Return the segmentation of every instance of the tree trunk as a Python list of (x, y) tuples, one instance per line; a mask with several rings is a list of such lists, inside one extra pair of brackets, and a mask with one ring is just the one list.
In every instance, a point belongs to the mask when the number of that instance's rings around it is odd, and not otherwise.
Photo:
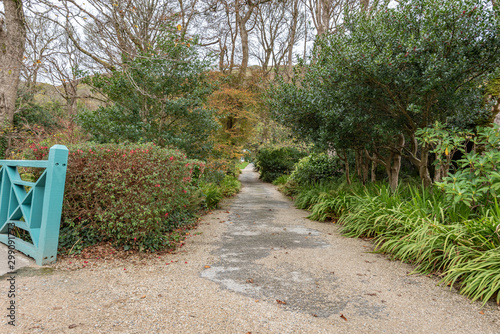
[(356, 148), (355, 155), (355, 167), (357, 176), (360, 181), (362, 180), (362, 168), (361, 166), (362, 162), (361, 151), (357, 149)]
[(20, 73), (25, 46), (26, 32), (23, 9), (22, 1), (18, 0), (4, 0), (5, 21), (0, 19), (0, 132), (6, 128), (10, 127), (13, 121), (13, 117), (15, 110), (15, 106)]
[(390, 186), (392, 191), (395, 191), (398, 185), (399, 175), (400, 170), (401, 166), (401, 152), (403, 149), (405, 142), (405, 140), (404, 135), (400, 134), (398, 137), (397, 151), (391, 153), (391, 161), (389, 180)]
[(401, 154), (398, 154), (394, 153), (392, 157), (392, 159), (390, 167), (389, 178), (389, 182), (391, 189), (393, 192), (397, 189), (399, 178), (399, 173), (401, 165)]
[(344, 150), (343, 153), (343, 157), (339, 152), (339, 157), (344, 161), (345, 173), (346, 177), (346, 181), (348, 185), (351, 185), (350, 172), (349, 163), (348, 158), (347, 151)]
[(428, 166), (429, 156), (429, 152), (430, 148), (426, 145), (421, 148), (420, 158), (417, 157), (418, 145), (417, 141), (414, 134), (409, 137), (411, 137), (413, 147), (411, 152), (409, 158), (413, 165), (418, 168), (420, 178), (426, 188), (431, 186), (432, 182)]
[(249, 56), (249, 41), (248, 32), (246, 25), (250, 19), (252, 15), (253, 11), (260, 2), (252, 3), (248, 2), (248, 8), (246, 13), (241, 13), (239, 7), (240, 3), (238, 2), (241, 0), (235, 0), (235, 10), (236, 22), (240, 32), (241, 45), (242, 51), (242, 60), (239, 73), (240, 77), (244, 77), (246, 70), (248, 66)]
[(224, 46), (220, 48), (219, 61), (219, 71), (222, 73), (224, 73), (224, 61), (225, 53), (227, 50), (227, 48), (225, 44)]
[(424, 185), (427, 189), (432, 183), (432, 180), (430, 176), (429, 168), (428, 167), (429, 150), (426, 146), (422, 149), (420, 161), (418, 168), (419, 170), (419, 175), (424, 184)]
[(248, 66), (249, 56), (249, 47), (248, 32), (246, 29), (246, 25), (244, 21), (240, 19), (240, 28), (239, 26), (240, 32), (241, 43), (242, 55), (242, 60), (240, 68), (240, 76), (244, 77), (245, 73), (246, 75), (246, 70)]
[(367, 0), (360, 0), (360, 6), (363, 11), (367, 11), (368, 10), (369, 2), (371, 1)]
[(371, 182), (376, 182), (376, 175), (377, 163), (376, 161), (372, 161), (371, 172)]
[[(399, 174), (401, 166), (401, 152), (403, 149), (405, 143), (405, 139), (403, 133), (397, 136), (398, 140), (397, 144), (391, 148), (391, 151), (389, 155), (385, 157), (382, 156), (375, 147), (375, 153), (372, 158), (369, 154), (365, 149), (366, 156), (373, 162), (379, 162), (385, 167), (391, 189), (394, 192), (397, 188), (399, 180)], [(374, 170), (372, 164), (372, 180), (374, 177)]]
[(371, 162), (366, 158), (365, 158), (363, 154), (361, 154), (362, 168), (362, 176), (363, 184), (366, 185), (368, 181), (369, 163)]
[(293, 2), (292, 19), (292, 23), (289, 41), (288, 40), (288, 45), (287, 74), (289, 79), (291, 79), (292, 75), (293, 65), (292, 67), (293, 57), (293, 47), (295, 44), (295, 39), (297, 27), (299, 11), (299, 2), (300, 1), (296, 0)]

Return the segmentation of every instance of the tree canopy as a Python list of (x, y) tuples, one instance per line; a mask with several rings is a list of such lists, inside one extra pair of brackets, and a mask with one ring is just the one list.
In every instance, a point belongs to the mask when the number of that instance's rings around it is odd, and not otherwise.
[(272, 88), (270, 103), (276, 117), (285, 123), (291, 124), (297, 135), (307, 137), (321, 144), (337, 150), (348, 149), (365, 151), (367, 156), (385, 165), (397, 163), (397, 159), (389, 164), (388, 156), (396, 157), (405, 154), (418, 169), (425, 184), (430, 184), (428, 165), (429, 148), (418, 144), (415, 135), (416, 129), (428, 127), (438, 121), (466, 128), (482, 123), (491, 118), (491, 107), (485, 103), (485, 82), (500, 66), (500, 45), (498, 17), (488, 1), (478, 0), (439, 1), (435, 0), (401, 0), (396, 8), (384, 8), (369, 15), (364, 10), (346, 13), (343, 29), (331, 34), (326, 34), (317, 40), (311, 65), (303, 67), (296, 82), (288, 83), (282, 81)]

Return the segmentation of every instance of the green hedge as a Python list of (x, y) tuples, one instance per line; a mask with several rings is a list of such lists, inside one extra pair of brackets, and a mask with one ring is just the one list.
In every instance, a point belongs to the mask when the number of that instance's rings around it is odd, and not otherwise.
[(279, 177), (285, 174), (290, 174), (297, 162), (306, 155), (306, 154), (295, 148), (291, 147), (282, 147), (278, 148), (272, 147), (260, 149), (256, 155), (255, 160), (255, 167), (259, 170), (261, 179), (265, 182), (272, 182)]
[[(195, 221), (195, 214), (199, 209), (203, 198), (198, 186), (198, 180), (204, 168), (204, 163), (188, 159), (181, 151), (161, 148), (150, 144), (119, 145), (115, 144), (84, 144), (69, 147), (69, 157), (60, 238), (60, 248), (74, 251), (101, 241), (111, 241), (115, 247), (152, 251), (174, 247), (170, 233)], [(48, 146), (31, 145), (31, 152), (37, 160), (47, 158)]]
[(324, 153), (315, 153), (303, 158), (295, 165), (295, 169), (291, 174), (289, 179), (295, 181), (299, 184), (305, 184), (311, 182), (315, 182), (335, 179), (343, 175), (342, 169), (342, 165), (338, 157), (332, 157)]

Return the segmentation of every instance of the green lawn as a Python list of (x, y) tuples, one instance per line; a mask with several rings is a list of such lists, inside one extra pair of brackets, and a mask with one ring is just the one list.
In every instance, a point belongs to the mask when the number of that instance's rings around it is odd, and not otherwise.
[(243, 162), (238, 165), (238, 166), (240, 169), (244, 169), (249, 163), (250, 162)]

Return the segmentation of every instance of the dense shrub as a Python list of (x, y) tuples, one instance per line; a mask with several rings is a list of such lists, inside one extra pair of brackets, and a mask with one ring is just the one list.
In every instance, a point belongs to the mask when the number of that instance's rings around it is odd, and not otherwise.
[[(187, 159), (180, 151), (160, 148), (152, 144), (137, 145), (99, 144), (82, 144), (69, 146), (69, 156), (60, 239), (60, 247), (68, 249), (75, 247), (80, 248), (101, 241), (111, 241), (115, 246), (130, 249), (153, 251), (172, 247), (172, 241), (169, 237), (169, 233), (193, 221), (202, 199), (197, 182), (205, 166), (201, 161)], [(47, 158), (48, 147), (32, 145), (31, 152), (36, 160)]]
[(343, 175), (342, 168), (342, 164), (338, 157), (332, 157), (324, 153), (314, 153), (301, 159), (295, 166), (294, 170), (290, 176), (290, 180), (294, 180), (299, 184), (329, 180)]
[(272, 182), (272, 184), (278, 186), (286, 184), (290, 178), (290, 175), (288, 175), (284, 174), (277, 178)]
[(500, 126), (496, 125), (490, 127), (477, 127), (477, 134), (472, 140), (474, 144), (474, 149), (464, 154), (463, 158), (457, 161), (458, 165), (458, 170), (448, 176), (443, 178), (443, 182), (437, 184), (442, 190), (446, 192), (448, 199), (454, 203), (464, 203), (473, 208), (484, 206), (492, 206), (500, 193), (500, 175), (499, 171), (500, 159)]
[[(223, 175), (222, 178), (217, 181), (213, 181), (213, 178), (209, 175), (211, 175), (216, 174), (212, 171), (202, 176), (202, 181), (200, 186), (203, 196), (203, 203), (206, 209), (214, 209), (218, 207), (221, 200), (225, 197), (229, 197), (233, 196), (239, 192), (241, 185), (237, 178), (231, 175)], [(212, 180), (211, 182), (207, 182), (207, 180)], [(209, 174), (208, 178), (205, 176)]]
[(202, 184), (201, 188), (204, 198), (204, 204), (207, 209), (214, 209), (218, 207), (219, 203), (223, 198), (224, 197), (222, 191), (221, 187), (214, 183), (205, 183), (207, 184)]
[(241, 187), (241, 184), (236, 177), (229, 175), (224, 178), (224, 179), (221, 183), (220, 187), (221, 187), (222, 194), (226, 197), (234, 196), (234, 195), (238, 193)]
[(271, 182), (273, 181), (282, 175), (291, 173), (296, 163), (306, 155), (298, 149), (291, 147), (282, 147), (278, 148), (272, 147), (260, 149), (256, 155), (255, 160), (255, 167), (259, 170), (261, 179), (265, 182)]

